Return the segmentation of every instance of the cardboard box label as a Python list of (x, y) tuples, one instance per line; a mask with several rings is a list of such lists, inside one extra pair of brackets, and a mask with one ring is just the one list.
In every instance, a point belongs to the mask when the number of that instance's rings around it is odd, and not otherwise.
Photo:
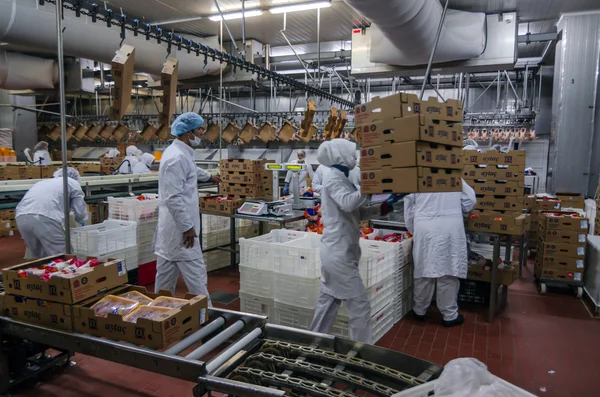
[(228, 171), (223, 171), (221, 174), (221, 179), (226, 182), (230, 183), (253, 184), (268, 185), (272, 185), (273, 181), (273, 172), (269, 171), (257, 172), (250, 172)]
[(3, 295), (3, 315), (18, 320), (28, 323), (51, 327), (52, 328), (70, 331), (73, 329), (71, 305), (12, 295)]
[(517, 181), (523, 182), (524, 178), (524, 171), (522, 167), (518, 166), (510, 166), (502, 168), (494, 165), (486, 166), (481, 166), (469, 164), (465, 164), (463, 171), (463, 178), (466, 179), (498, 180)]
[(543, 279), (555, 280), (564, 281), (568, 281), (583, 282), (583, 272), (578, 272), (568, 271), (560, 269), (544, 269), (541, 265), (537, 264), (535, 272), (537, 276)]
[(491, 210), (521, 210), (523, 207), (523, 196), (504, 196), (482, 195), (478, 195), (477, 198), (476, 209)]
[(220, 169), (223, 170), (233, 171), (254, 172), (262, 172), (266, 170), (264, 168), (266, 163), (274, 163), (274, 160), (269, 160), (265, 159), (259, 160), (237, 159), (223, 159), (220, 163)]
[(583, 271), (584, 267), (584, 260), (575, 258), (559, 257), (544, 255), (541, 259), (541, 263), (543, 268), (564, 269), (570, 271)]
[(447, 168), (454, 169), (462, 169), (461, 149), (457, 147), (441, 145), (433, 143), (415, 141), (369, 147), (361, 149), (361, 170), (377, 170), (383, 167), (401, 168), (418, 166), (425, 167)]
[(586, 233), (581, 233), (572, 231), (552, 230), (547, 230), (543, 235), (544, 242), (549, 243), (566, 243), (570, 244), (577, 243), (586, 243)]
[(493, 214), (486, 214), (475, 211), (469, 215), (466, 223), (467, 227), (467, 230), (491, 233), (518, 235), (523, 235), (526, 231), (529, 225), (529, 220), (530, 218), (528, 214), (516, 214), (514, 215), (510, 213), (501, 216)]
[(361, 171), (361, 191), (366, 194), (389, 193), (439, 192), (458, 192), (462, 191), (461, 170), (440, 169), (419, 167), (397, 168), (385, 167), (379, 170)]
[(474, 189), (476, 194), (481, 195), (511, 196), (523, 196), (524, 190), (524, 183), (516, 181), (505, 181), (483, 180), (466, 180), (466, 183)]
[(576, 218), (569, 216), (544, 216), (540, 219), (546, 222), (543, 226), (546, 230), (565, 230), (580, 231), (587, 232), (589, 225), (588, 220), (584, 218)]
[(526, 155), (524, 150), (520, 150), (503, 153), (491, 150), (483, 153), (473, 150), (468, 151), (464, 151), (464, 164), (483, 165), (514, 165), (523, 166), (525, 165)]

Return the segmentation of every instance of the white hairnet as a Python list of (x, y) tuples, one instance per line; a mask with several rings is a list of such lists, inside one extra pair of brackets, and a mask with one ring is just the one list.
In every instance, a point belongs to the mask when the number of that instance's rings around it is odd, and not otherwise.
[(356, 151), (356, 144), (344, 139), (333, 139), (333, 140), (322, 143), (318, 149), (317, 158), (320, 164), (330, 167), (335, 164), (347, 167), (351, 170), (356, 167), (357, 162)]
[(299, 150), (297, 151), (297, 155), (303, 154), (302, 155), (306, 156), (306, 152), (303, 150)]
[(40, 150), (48, 150), (48, 143), (45, 141), (39, 141), (34, 148), (35, 151)]
[(199, 114), (192, 112), (188, 112), (182, 114), (175, 119), (171, 126), (171, 135), (180, 136), (186, 133), (194, 130), (200, 127), (204, 124), (204, 120)]
[(150, 167), (155, 160), (155, 156), (149, 153), (143, 153), (141, 157), (141, 162), (145, 164), (146, 166), (150, 168)]
[(107, 156), (110, 158), (114, 158), (120, 155), (120, 151), (114, 147), (107, 152)]
[[(71, 167), (67, 167), (67, 175), (68, 177), (77, 181), (80, 181), (80, 176), (79, 172), (75, 169)], [(63, 169), (59, 168), (53, 175), (54, 178), (61, 178), (63, 175)]]
[(135, 145), (131, 145), (126, 148), (126, 155), (129, 156), (136, 156), (139, 154), (137, 154), (139, 150)]
[(138, 148), (136, 148), (137, 150), (135, 155), (139, 157), (141, 157), (144, 153), (143, 151)]

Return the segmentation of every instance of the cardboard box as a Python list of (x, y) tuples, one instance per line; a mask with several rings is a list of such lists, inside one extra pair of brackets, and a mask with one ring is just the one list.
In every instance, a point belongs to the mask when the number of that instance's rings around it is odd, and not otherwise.
[(17, 233), (17, 229), (16, 222), (13, 218), (12, 220), (4, 220), (0, 221), (0, 237), (6, 237), (13, 236)]
[(2, 313), (7, 317), (27, 323), (68, 331), (72, 331), (73, 327), (72, 316), (72, 309), (71, 305), (32, 298), (12, 295), (6, 295), (2, 294), (3, 304), (3, 308)]
[(279, 131), (277, 136), (279, 140), (285, 143), (289, 142), (294, 136), (299, 128), (296, 125), (289, 121), (284, 121), (283, 125)]
[(216, 198), (221, 198), (224, 196), (214, 195), (210, 195), (208, 196), (200, 197), (200, 209), (206, 211), (222, 213), (229, 214), (234, 214), (239, 207), (244, 203), (243, 199), (236, 198), (232, 198), (228, 200), (218, 201), (217, 202)]
[(272, 186), (273, 180), (273, 172), (264, 170), (261, 172), (251, 172), (229, 171), (223, 170), (220, 174), (222, 181), (229, 183), (238, 183), (247, 184)]
[(572, 208), (585, 209), (585, 197), (582, 196), (576, 193), (556, 193), (557, 198), (561, 201), (561, 207)]
[(466, 229), (471, 231), (515, 235), (522, 235), (529, 229), (530, 216), (527, 214), (522, 214), (516, 215), (512, 213), (502, 216), (491, 214), (485, 214), (478, 211), (472, 211), (467, 220), (466, 225)]
[(587, 232), (582, 232), (559, 230), (546, 230), (543, 234), (539, 234), (540, 238), (543, 239), (544, 243), (561, 243), (578, 245), (586, 243), (586, 236)]
[(493, 210), (521, 210), (523, 207), (523, 196), (504, 196), (482, 195), (478, 195), (477, 198), (476, 209)]
[(2, 270), (6, 294), (11, 294), (63, 303), (71, 304), (79, 302), (94, 296), (103, 291), (125, 284), (127, 280), (127, 271), (123, 259), (112, 260), (96, 267), (90, 272), (69, 278), (54, 277), (47, 281), (42, 281), (39, 277), (19, 278), (18, 270), (40, 266), (58, 258), (69, 260), (75, 255), (56, 255), (15, 266)]
[(361, 155), (360, 164), (361, 170), (377, 170), (383, 167), (401, 168), (418, 166), (428, 167), (458, 169), (462, 169), (461, 148), (452, 146), (441, 145), (434, 143), (415, 141), (408, 142), (380, 145), (361, 149)]
[(543, 269), (547, 269), (564, 270), (574, 272), (583, 272), (584, 266), (584, 259), (580, 258), (557, 257), (550, 255), (539, 255), (538, 261), (541, 265)]
[(273, 124), (269, 122), (265, 122), (260, 129), (258, 133), (258, 138), (265, 143), (267, 143), (275, 139), (276, 128)]
[(0, 220), (4, 220), (2, 221), (9, 220), (14, 220), (15, 218), (15, 210), (0, 210)]
[(568, 271), (560, 269), (544, 269), (541, 264), (536, 264), (535, 271), (536, 278), (551, 280), (570, 282), (583, 282), (583, 272), (576, 272)]
[(136, 345), (142, 345), (157, 349), (161, 349), (181, 340), (198, 330), (208, 319), (207, 296), (186, 294), (185, 298), (190, 301), (189, 305), (174, 309), (164, 314), (162, 318), (158, 320), (138, 319), (136, 323), (126, 322), (121, 315), (111, 314), (104, 318), (95, 316), (94, 311), (91, 307), (106, 294), (118, 295), (133, 290), (140, 292), (153, 299), (159, 296), (172, 296), (169, 292), (162, 291), (158, 294), (154, 294), (139, 286), (126, 286), (108, 291), (102, 295), (73, 306), (73, 322), (75, 331), (96, 336), (109, 338), (113, 340), (130, 342)]
[(462, 192), (461, 170), (427, 168), (421, 167), (398, 168), (385, 167), (379, 170), (365, 171), (361, 171), (361, 192), (365, 194), (392, 193), (438, 192)]
[(272, 196), (272, 187), (263, 186), (261, 185), (239, 184), (221, 183), (221, 193), (228, 195), (248, 197), (258, 198)]
[(240, 139), (245, 143), (248, 143), (252, 141), (257, 134), (258, 132), (258, 128), (256, 125), (252, 124), (249, 122), (247, 122), (242, 129), (239, 135)]
[(436, 120), (443, 120), (457, 122), (463, 122), (463, 108), (462, 101), (453, 99), (449, 99), (442, 103), (438, 101), (437, 97), (429, 97), (428, 101), (422, 101), (420, 107), (416, 109), (416, 113), (427, 115)]
[(113, 103), (110, 116), (111, 120), (121, 120), (126, 113), (128, 107), (131, 99), (132, 86), (134, 70), (135, 47), (125, 44), (117, 51), (111, 63), (111, 73), (114, 80), (113, 99)]
[(473, 150), (468, 150), (463, 152), (464, 160), (464, 164), (483, 165), (510, 165), (525, 166), (526, 156), (526, 152), (523, 150), (512, 151), (507, 153), (503, 153), (493, 150), (483, 153)]
[(481, 195), (511, 196), (517, 196), (522, 197), (524, 192), (524, 182), (514, 181), (477, 180), (465, 180), (466, 183), (474, 189), (476, 194)]
[[(518, 263), (503, 267), (499, 267), (497, 270), (497, 275), (496, 279), (497, 285), (502, 285), (509, 286), (519, 278), (519, 265)], [(490, 283), (491, 281), (491, 274), (492, 270), (490, 266), (471, 265), (468, 266), (467, 279), (474, 281), (480, 281)]]
[(580, 232), (587, 233), (589, 227), (589, 223), (587, 218), (576, 218), (569, 216), (548, 216), (552, 213), (545, 213), (541, 215), (539, 222), (541, 222), (539, 227), (543, 230), (563, 230), (576, 231)]
[(168, 125), (171, 123), (171, 119), (174, 113), (176, 113), (176, 101), (178, 78), (178, 60), (175, 58), (167, 58), (161, 71), (161, 85), (163, 93), (161, 100), (162, 104), (162, 110), (159, 115), (159, 124)]
[(463, 179), (467, 179), (496, 180), (517, 181), (524, 182), (524, 170), (522, 166), (516, 166), (500, 167), (496, 165), (479, 165), (465, 164), (463, 171)]
[(373, 97), (371, 102), (355, 106), (355, 126), (362, 126), (380, 121), (389, 118), (396, 118), (405, 117), (416, 114), (420, 114), (421, 102), (415, 94), (398, 93), (384, 98), (378, 97)]
[(222, 132), (222, 136), (223, 140), (229, 143), (233, 142), (241, 131), (241, 129), (238, 125), (233, 122), (229, 122)]
[(220, 171), (229, 171), (252, 172), (265, 172), (265, 164), (269, 163), (273, 163), (276, 161), (265, 159), (259, 160), (237, 159), (222, 159), (220, 162)]
[(413, 141), (421, 141), (430, 142), (453, 146), (463, 147), (463, 129), (462, 124), (444, 121), (437, 121), (422, 115), (415, 115), (401, 118), (387, 118), (375, 123), (361, 127), (360, 141), (362, 148), (383, 145), (390, 143), (397, 143)]
[[(546, 210), (544, 211), (560, 210), (561, 206), (561, 204), (560, 200), (556, 199), (536, 199), (535, 201), (531, 203), (531, 210), (534, 211), (541, 211)], [(529, 199), (528, 202), (530, 202)]]
[(544, 243), (539, 246), (541, 252), (543, 256), (549, 256), (582, 259), (585, 257), (585, 244), (575, 245), (577, 244), (553, 243)]

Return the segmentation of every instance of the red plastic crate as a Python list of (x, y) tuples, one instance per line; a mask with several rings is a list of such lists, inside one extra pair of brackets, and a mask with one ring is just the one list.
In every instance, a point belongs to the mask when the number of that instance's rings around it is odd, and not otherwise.
[(155, 282), (156, 275), (157, 269), (157, 261), (153, 261), (144, 264), (140, 264), (138, 268), (138, 285), (144, 286), (152, 284)]

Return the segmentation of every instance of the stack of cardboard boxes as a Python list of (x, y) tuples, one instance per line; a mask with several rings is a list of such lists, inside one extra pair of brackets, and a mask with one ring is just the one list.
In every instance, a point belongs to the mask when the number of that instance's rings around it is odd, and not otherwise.
[(536, 278), (550, 280), (579, 283), (583, 281), (585, 248), (588, 229), (588, 220), (579, 214), (563, 212), (559, 213), (553, 212), (540, 212), (539, 221), (539, 242), (536, 260), (535, 273)]
[(538, 249), (540, 237), (539, 231), (540, 227), (540, 219), (544, 212), (553, 211), (560, 211), (561, 205), (561, 201), (554, 197), (550, 197), (538, 198), (532, 194), (524, 198), (524, 207), (531, 212), (531, 219), (528, 240), (528, 248), (534, 250)]
[(371, 102), (357, 106), (355, 110), (355, 122), (360, 131), (361, 147), (361, 191), (366, 194), (389, 193), (436, 192), (461, 191), (463, 130), (461, 123), (463, 119), (462, 101), (449, 100), (445, 103), (439, 103), (435, 97), (421, 102), (416, 95), (402, 93), (383, 98), (375, 97)]
[(13, 236), (17, 230), (15, 218), (15, 210), (0, 210), (0, 237)]
[(246, 198), (272, 200), (273, 196), (273, 172), (265, 170), (265, 164), (275, 162), (271, 160), (222, 159), (220, 163), (221, 187), (221, 194), (233, 196), (237, 198)]

